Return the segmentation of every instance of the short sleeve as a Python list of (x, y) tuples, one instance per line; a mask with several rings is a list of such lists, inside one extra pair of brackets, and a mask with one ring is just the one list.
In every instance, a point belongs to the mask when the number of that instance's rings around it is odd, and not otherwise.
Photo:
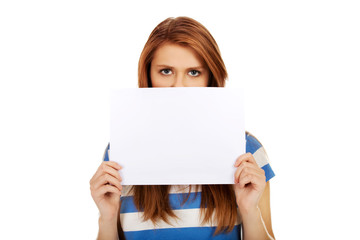
[(110, 144), (109, 142), (104, 152), (103, 157), (103, 161), (109, 161), (109, 154)]
[(265, 171), (266, 181), (268, 181), (275, 176), (275, 174), (270, 165), (268, 157), (266, 152), (263, 146), (257, 138), (256, 138), (251, 134), (247, 132), (246, 133), (246, 150), (247, 154), (249, 152), (254, 156), (255, 160), (260, 168), (261, 168)]

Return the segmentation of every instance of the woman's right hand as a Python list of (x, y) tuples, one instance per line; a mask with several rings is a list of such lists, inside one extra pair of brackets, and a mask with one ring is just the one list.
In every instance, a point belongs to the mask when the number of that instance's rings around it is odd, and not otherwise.
[(116, 218), (119, 210), (120, 203), (120, 199), (122, 187), (121, 182), (122, 180), (118, 171), (123, 168), (117, 163), (112, 161), (103, 161), (93, 176), (90, 181), (90, 185), (91, 195), (100, 212), (100, 218), (111, 220)]

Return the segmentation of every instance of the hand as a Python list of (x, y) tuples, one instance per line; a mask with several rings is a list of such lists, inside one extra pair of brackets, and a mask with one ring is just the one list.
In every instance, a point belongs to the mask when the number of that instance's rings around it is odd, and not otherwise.
[(246, 213), (257, 210), (258, 205), (259, 201), (265, 188), (266, 182), (265, 171), (258, 166), (252, 154), (251, 153), (242, 154), (235, 162), (234, 167), (237, 167), (234, 177), (235, 184), (234, 185), (234, 189), (238, 206), (241, 213)]
[(90, 188), (92, 197), (100, 212), (100, 217), (108, 220), (116, 218), (119, 210), (120, 203), (120, 199), (122, 187), (121, 182), (122, 180), (118, 171), (123, 168), (117, 163), (112, 161), (103, 161), (93, 176), (90, 181)]

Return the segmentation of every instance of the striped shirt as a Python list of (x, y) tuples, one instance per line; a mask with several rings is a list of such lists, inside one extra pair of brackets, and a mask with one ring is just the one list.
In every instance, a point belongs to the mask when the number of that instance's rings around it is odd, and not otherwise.
[[(143, 222), (143, 213), (136, 208), (133, 201), (133, 194), (130, 190), (131, 186), (127, 186), (123, 185), (121, 200), (120, 217), (121, 225), (125, 235), (126, 239), (189, 239), (215, 239), (219, 240), (228, 239), (241, 239), (241, 221), (239, 210), (236, 224), (233, 230), (228, 233), (224, 232), (214, 236), (213, 234), (217, 226), (215, 221), (212, 222), (215, 224), (207, 223), (202, 225), (200, 215), (201, 191), (201, 185), (197, 190), (198, 194), (195, 194), (196, 188), (192, 184), (190, 196), (183, 206), (182, 201), (189, 192), (189, 185), (172, 185), (170, 189), (169, 200), (173, 211), (180, 220), (171, 219), (170, 224), (163, 221), (156, 222), (156, 226), (149, 220)], [(263, 146), (254, 136), (247, 132), (246, 137), (246, 152), (252, 153), (258, 165), (265, 171), (266, 181), (268, 181), (275, 175), (269, 163), (268, 158)], [(108, 144), (104, 154), (104, 161), (109, 161), (109, 156), (110, 144)]]

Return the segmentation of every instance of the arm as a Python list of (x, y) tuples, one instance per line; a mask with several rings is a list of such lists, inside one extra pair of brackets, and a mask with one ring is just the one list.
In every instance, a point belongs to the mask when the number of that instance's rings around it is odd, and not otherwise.
[(97, 240), (117, 240), (118, 238), (117, 221), (119, 217), (120, 204), (120, 199), (122, 188), (121, 182), (122, 180), (118, 171), (122, 168), (119, 164), (109, 161), (103, 161), (94, 175), (90, 181), (90, 188), (92, 197), (100, 212), (99, 223), (99, 230)]
[(123, 231), (121, 225), (120, 217), (121, 199), (120, 201), (119, 210), (116, 210), (117, 214), (117, 215), (114, 219), (113, 215), (110, 219), (106, 219), (100, 216), (99, 219), (99, 230), (97, 240), (107, 239), (120, 240), (124, 240), (126, 239)]
[(261, 214), (267, 230), (271, 237), (272, 236), (275, 240), (274, 234), (272, 228), (271, 216), (270, 203), (270, 184), (269, 180), (266, 184), (265, 189), (259, 202), (259, 208), (261, 212)]
[(252, 154), (251, 153), (247, 153), (240, 156), (235, 163), (234, 167), (237, 167), (235, 174), (235, 181), (234, 188), (236, 197), (236, 201), (242, 218), (244, 240), (250, 240), (257, 239), (261, 240), (266, 239), (274, 239), (271, 225), (270, 204), (270, 189), (269, 182), (266, 181), (265, 171), (258, 166)]
[(243, 210), (241, 213), (242, 219), (243, 220), (244, 238), (245, 240), (254, 239), (275, 239), (273, 233), (271, 224), (270, 203), (270, 186), (269, 182), (267, 182), (263, 193), (258, 204), (258, 208), (246, 211)]
[(99, 217), (99, 231), (98, 233), (97, 240), (118, 240), (117, 221), (117, 219), (104, 219), (101, 217)]

